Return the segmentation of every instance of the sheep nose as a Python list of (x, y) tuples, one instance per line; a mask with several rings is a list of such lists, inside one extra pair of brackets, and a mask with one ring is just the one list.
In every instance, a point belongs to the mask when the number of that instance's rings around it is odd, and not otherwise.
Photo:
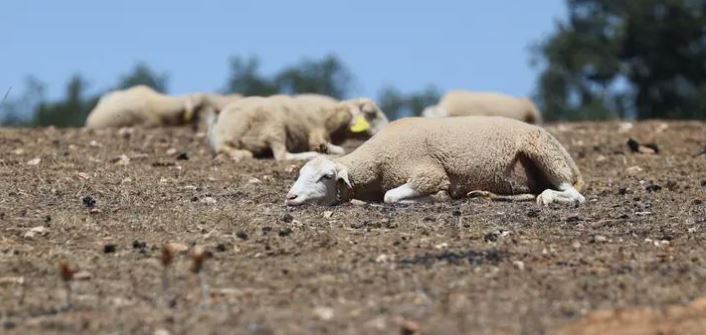
[(287, 195), (287, 200), (295, 200), (298, 196), (297, 194), (289, 193)]

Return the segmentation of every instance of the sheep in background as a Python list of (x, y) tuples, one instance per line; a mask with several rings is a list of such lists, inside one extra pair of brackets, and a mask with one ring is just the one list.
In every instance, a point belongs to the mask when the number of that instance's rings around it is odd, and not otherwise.
[[(345, 101), (325, 107), (310, 106), (310, 100), (282, 95), (267, 97), (250, 97), (241, 99), (229, 105), (219, 114), (210, 118), (208, 135), (210, 147), (218, 154), (224, 154), (236, 161), (250, 157), (261, 157), (271, 153), (276, 160), (310, 159), (322, 152), (334, 154), (344, 154), (344, 149), (332, 143), (332, 137), (347, 133), (358, 119), (365, 119), (366, 115), (381, 113), (371, 101), (364, 99)], [(364, 131), (378, 131), (373, 127), (368, 127)], [(371, 103), (375, 112), (369, 112)]]
[(89, 115), (86, 121), (86, 127), (95, 129), (102, 128), (140, 126), (148, 127), (171, 126), (190, 124), (198, 121), (198, 114), (205, 105), (205, 95), (197, 94), (175, 97), (162, 94), (145, 85), (139, 85), (128, 89), (115, 91), (104, 95)]
[(315, 202), (330, 205), (353, 199), (391, 203), (455, 199), (467, 197), (485, 197), (495, 200), (536, 200), (539, 204), (585, 202), (584, 197), (579, 192), (583, 184), (581, 174), (572, 158), (556, 139), (542, 128), (502, 117), (460, 117), (435, 119), (410, 118), (394, 121), (374, 137), (348, 155), (334, 159), (319, 157), (305, 164), (286, 198), (286, 204), (292, 206)]
[(533, 124), (537, 124), (541, 123), (541, 114), (533, 102), (527, 98), (518, 98), (502, 94), (485, 92), (455, 91), (450, 91), (445, 94), (436, 106), (432, 106), (425, 109), (422, 114), (425, 117), (445, 117), (468, 116), (501, 116), (518, 120)]

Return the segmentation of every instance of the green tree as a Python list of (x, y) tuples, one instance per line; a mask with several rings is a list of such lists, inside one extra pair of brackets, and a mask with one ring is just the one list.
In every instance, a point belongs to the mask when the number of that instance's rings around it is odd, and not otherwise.
[(129, 74), (123, 75), (120, 79), (117, 89), (124, 89), (139, 85), (144, 85), (150, 87), (159, 92), (163, 93), (167, 93), (167, 88), (168, 76), (163, 73), (161, 74), (156, 72), (144, 63), (137, 63)]
[(98, 97), (86, 97), (86, 89), (88, 86), (87, 81), (77, 74), (73, 76), (67, 85), (64, 98), (62, 101), (47, 103), (41, 103), (38, 107), (34, 119), (33, 124), (38, 126), (76, 127), (82, 126), (91, 110), (98, 100)]
[(340, 99), (347, 97), (352, 87), (353, 76), (344, 64), (336, 56), (330, 55), (318, 61), (309, 59), (301, 61), (300, 63), (284, 69), (278, 74), (274, 80), (279, 92), (287, 94), (308, 93), (317, 93), (326, 95)]
[(379, 106), (389, 119), (396, 119), (409, 116), (419, 116), (426, 107), (436, 104), (440, 98), (440, 94), (436, 88), (430, 86), (421, 91), (405, 94), (392, 87), (383, 88), (378, 95)]
[(23, 92), (16, 98), (13, 97), (14, 89), (9, 89), (5, 92), (0, 105), (0, 125), (7, 126), (30, 126), (33, 118), (35, 108), (44, 100), (45, 90), (45, 85), (36, 78), (30, 76), (25, 79)]
[(586, 119), (619, 117), (654, 118), (706, 118), (706, 6), (704, 0), (568, 0), (569, 17), (567, 21), (558, 23), (556, 30), (551, 36), (537, 47), (535, 54), (544, 66), (538, 82), (538, 100), (546, 119)]
[(239, 93), (248, 96), (268, 96), (278, 93), (279, 89), (275, 83), (271, 80), (262, 76), (259, 72), (260, 62), (258, 58), (254, 57), (245, 58), (239, 57), (233, 57), (230, 61), (231, 73), (225, 88), (225, 93)]

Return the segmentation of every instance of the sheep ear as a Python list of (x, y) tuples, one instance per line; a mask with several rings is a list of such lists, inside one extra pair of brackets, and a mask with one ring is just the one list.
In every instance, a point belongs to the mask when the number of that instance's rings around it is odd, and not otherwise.
[(346, 108), (342, 108), (338, 107), (333, 112), (325, 121), (325, 127), (330, 130), (335, 130), (340, 128), (350, 123), (353, 117)]
[(337, 180), (341, 180), (350, 188), (352, 188), (348, 175), (348, 171), (346, 167), (340, 164), (336, 164), (336, 170), (337, 174), (336, 178)]

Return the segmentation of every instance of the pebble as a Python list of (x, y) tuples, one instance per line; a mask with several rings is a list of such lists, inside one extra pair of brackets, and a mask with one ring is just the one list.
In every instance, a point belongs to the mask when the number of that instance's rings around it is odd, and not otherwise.
[(315, 308), (314, 307), (313, 313), (315, 316), (324, 321), (326, 321), (331, 320), (334, 316), (334, 311), (333, 309), (329, 307), (320, 306)]
[(205, 197), (201, 199), (200, 200), (201, 203), (209, 204), (213, 204), (217, 203), (217, 200), (212, 197)]
[(30, 160), (25, 164), (32, 166), (35, 166), (39, 164), (41, 161), (41, 159), (39, 158), (35, 158)]
[(48, 234), (49, 232), (47, 228), (43, 226), (39, 226), (29, 229), (23, 236), (24, 238), (31, 239), (37, 236), (44, 236)]

